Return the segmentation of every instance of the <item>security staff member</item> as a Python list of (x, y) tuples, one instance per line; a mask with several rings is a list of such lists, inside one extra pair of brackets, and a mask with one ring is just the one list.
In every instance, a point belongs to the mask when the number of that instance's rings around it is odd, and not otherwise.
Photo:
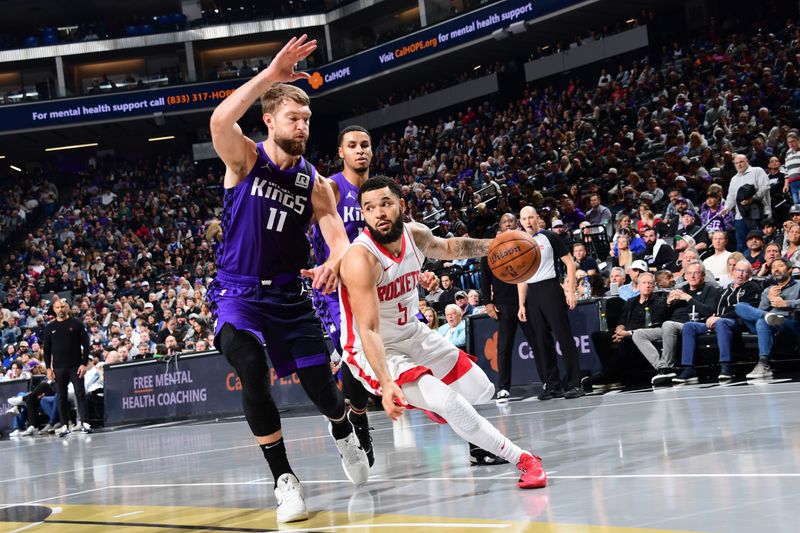
[[(481, 285), (482, 301), (486, 302), (485, 311), (489, 316), (498, 322), (497, 355), (498, 377), (496, 399), (497, 403), (505, 403), (509, 401), (511, 382), (512, 356), (515, 337), (518, 325), (517, 309), (518, 305), (518, 292), (515, 284), (508, 284), (495, 277), (489, 267), (487, 257), (482, 257), (481, 262), (481, 271), (483, 283)], [(514, 214), (507, 213), (501, 216), (499, 223), (499, 233), (506, 231), (518, 229), (518, 220)]]
[[(560, 397), (570, 399), (583, 396), (584, 392), (580, 384), (580, 365), (579, 356), (569, 324), (567, 309), (574, 309), (576, 304), (575, 284), (576, 276), (575, 262), (561, 239), (553, 232), (539, 229), (538, 214), (534, 208), (527, 206), (521, 210), (520, 221), (524, 229), (538, 243), (541, 254), (541, 261), (537, 272), (526, 282), (518, 284), (519, 309), (518, 316), (529, 344), (533, 347), (538, 371), (545, 388), (537, 398), (544, 400)], [(552, 338), (554, 335), (559, 344), (566, 366), (566, 392), (563, 388)], [(564, 289), (560, 285), (557, 274), (557, 261), (559, 257), (566, 267), (567, 273)]]
[(60, 422), (62, 426), (58, 433), (59, 436), (65, 436), (70, 433), (69, 424), (68, 383), (73, 383), (82, 432), (87, 433), (92, 430), (88, 422), (88, 408), (83, 377), (86, 371), (91, 347), (88, 333), (80, 320), (70, 317), (66, 300), (60, 299), (53, 304), (56, 319), (45, 326), (43, 338), (44, 362), (47, 369), (48, 378), (56, 381), (56, 392), (58, 396), (58, 409)]

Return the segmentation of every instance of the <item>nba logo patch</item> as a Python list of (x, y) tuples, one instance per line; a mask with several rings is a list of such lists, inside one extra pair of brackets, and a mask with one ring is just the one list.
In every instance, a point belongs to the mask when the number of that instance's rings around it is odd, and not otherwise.
[(295, 185), (302, 188), (307, 189), (310, 183), (310, 176), (302, 173), (298, 173), (295, 181)]

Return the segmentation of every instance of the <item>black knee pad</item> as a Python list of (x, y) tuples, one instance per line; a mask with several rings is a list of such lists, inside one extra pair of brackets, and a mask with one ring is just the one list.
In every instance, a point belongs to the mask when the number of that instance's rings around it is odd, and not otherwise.
[(369, 394), (362, 383), (354, 377), (348, 365), (344, 362), (341, 367), (341, 373), (344, 396), (356, 410), (360, 411), (366, 409), (369, 398)]
[(323, 365), (318, 365), (299, 369), (295, 371), (308, 397), (317, 407), (322, 414), (332, 419), (338, 419), (344, 416), (345, 411), (344, 396), (337, 386), (329, 366)]
[(280, 420), (277, 409), (269, 391), (269, 370), (265, 351), (260, 342), (254, 335), (246, 331), (240, 330), (229, 324), (225, 324), (215, 339), (215, 343), (230, 364), (234, 367), (242, 385), (242, 401), (244, 413), (253, 433), (257, 436), (267, 436), (281, 429)]

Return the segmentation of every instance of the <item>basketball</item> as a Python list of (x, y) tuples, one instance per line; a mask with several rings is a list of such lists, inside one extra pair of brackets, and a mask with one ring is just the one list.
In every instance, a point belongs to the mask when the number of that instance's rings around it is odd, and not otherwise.
[(523, 282), (530, 278), (538, 270), (541, 260), (540, 249), (534, 239), (524, 232), (519, 230), (505, 231), (497, 236), (491, 244), (487, 255), (488, 265), (494, 275), (504, 282), (512, 284)]

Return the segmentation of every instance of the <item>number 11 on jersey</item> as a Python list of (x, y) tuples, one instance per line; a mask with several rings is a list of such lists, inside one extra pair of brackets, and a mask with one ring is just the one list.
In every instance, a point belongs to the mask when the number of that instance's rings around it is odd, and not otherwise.
[(282, 231), (287, 215), (286, 211), (279, 210), (271, 206), (269, 209), (270, 212), (269, 217), (267, 224), (267, 230), (272, 230), (275, 225), (276, 215), (277, 213), (277, 226), (274, 231), (280, 232)]

